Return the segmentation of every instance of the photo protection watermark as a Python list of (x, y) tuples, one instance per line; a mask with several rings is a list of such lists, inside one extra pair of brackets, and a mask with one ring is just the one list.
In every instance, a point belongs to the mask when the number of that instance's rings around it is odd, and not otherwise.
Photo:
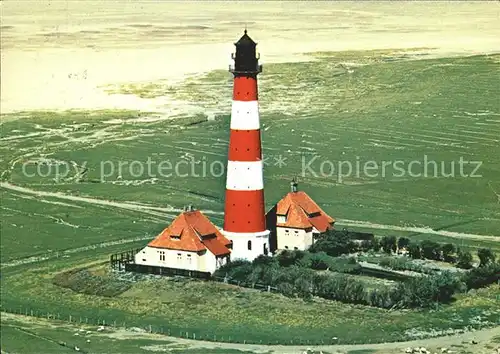
[[(263, 166), (275, 169), (285, 169), (292, 175), (310, 178), (332, 178), (341, 183), (347, 179), (351, 179), (418, 178), (473, 178), (483, 177), (480, 173), (482, 161), (470, 161), (460, 156), (456, 160), (442, 161), (434, 160), (425, 155), (420, 159), (410, 160), (394, 160), (386, 161), (364, 160), (357, 156), (354, 160), (329, 160), (318, 155), (298, 157), (290, 160), (282, 155), (267, 155), (262, 161)], [(132, 180), (163, 179), (192, 177), (199, 178), (211, 177), (218, 178), (222, 177), (226, 174), (227, 160), (202, 156), (173, 159), (155, 160), (149, 157), (145, 160), (105, 160), (91, 163), (87, 162), (65, 161), (50, 159), (43, 159), (27, 161), (22, 164), (22, 174), (26, 177), (50, 178), (56, 181), (71, 180), (83, 181), (90, 178), (94, 181), (107, 182), (125, 179)]]
[(198, 160), (193, 158), (189, 159), (183, 159), (176, 161), (167, 160), (157, 161), (148, 158), (146, 162), (136, 160), (134, 161), (101, 161), (100, 166), (100, 175), (102, 182), (113, 177), (126, 175), (132, 178), (139, 178), (143, 177), (150, 178), (193, 177), (222, 177), (225, 172), (225, 165), (224, 161), (215, 160), (209, 162), (205, 156)]
[(334, 161), (323, 159), (320, 156), (316, 155), (311, 157), (302, 156), (301, 173), (301, 177), (335, 177), (340, 183), (347, 178), (423, 178), (479, 178), (483, 176), (478, 172), (482, 165), (482, 161), (471, 161), (464, 159), (461, 155), (457, 160), (445, 161), (436, 161), (431, 159), (425, 154), (422, 159), (410, 160), (398, 160), (382, 161), (370, 160), (362, 161), (360, 157), (356, 157), (354, 161), (344, 160)]

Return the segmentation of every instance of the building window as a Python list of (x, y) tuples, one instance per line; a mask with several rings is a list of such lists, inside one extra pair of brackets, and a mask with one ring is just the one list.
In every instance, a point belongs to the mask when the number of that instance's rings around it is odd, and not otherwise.
[(191, 264), (191, 259), (192, 259), (190, 254), (188, 254), (187, 257), (188, 264)]
[(182, 255), (183, 254), (179, 253), (177, 255), (177, 260), (180, 261), (182, 260)]
[(298, 236), (299, 232), (297, 231), (295, 231), (296, 236)]
[(294, 247), (294, 250), (298, 250), (298, 247)]
[(285, 232), (288, 233), (290, 231), (287, 229), (285, 229)]
[(165, 251), (160, 251), (160, 261), (165, 261), (166, 257), (165, 259)]
[(247, 244), (248, 251), (249, 250), (253, 249), (252, 248), (252, 245), (250, 239)]
[(284, 246), (286, 247), (284, 248), (288, 250), (288, 246)]

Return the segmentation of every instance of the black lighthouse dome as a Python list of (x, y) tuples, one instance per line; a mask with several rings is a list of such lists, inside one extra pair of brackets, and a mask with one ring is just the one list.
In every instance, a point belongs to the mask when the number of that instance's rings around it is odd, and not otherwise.
[(258, 63), (259, 56), (257, 56), (256, 49), (257, 43), (253, 41), (247, 33), (246, 28), (243, 35), (234, 45), (236, 46), (236, 53), (231, 57), (235, 60), (234, 68), (231, 72), (236, 75), (238, 74), (244, 76), (252, 76), (256, 75), (262, 71), (262, 67)]

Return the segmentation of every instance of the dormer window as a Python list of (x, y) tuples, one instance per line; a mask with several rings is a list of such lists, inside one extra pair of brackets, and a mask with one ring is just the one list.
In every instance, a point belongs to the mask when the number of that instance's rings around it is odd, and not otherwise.
[(202, 235), (201, 234), (197, 232), (200, 237), (200, 238), (205, 239), (211, 239), (216, 237), (215, 233), (210, 234)]
[(286, 223), (286, 216), (282, 215), (278, 215), (277, 218), (277, 222), (280, 223)]
[(172, 235), (171, 234), (170, 239), (175, 241), (179, 241), (181, 237), (177, 235)]

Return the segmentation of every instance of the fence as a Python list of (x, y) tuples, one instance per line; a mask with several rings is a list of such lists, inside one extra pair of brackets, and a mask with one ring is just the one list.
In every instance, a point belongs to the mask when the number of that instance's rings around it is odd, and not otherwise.
[(268, 285), (256, 283), (252, 284), (245, 283), (237, 281), (227, 278), (213, 276), (209, 279), (214, 281), (221, 282), (242, 287), (255, 289), (268, 292), (279, 293), (279, 291), (277, 287), (273, 287)]
[(146, 274), (169, 276), (181, 276), (193, 278), (217, 281), (239, 286), (261, 290), (269, 292), (278, 292), (278, 288), (258, 283), (253, 284), (249, 284), (235, 281), (227, 278), (215, 277), (208, 272), (204, 272), (173, 268), (136, 264), (134, 260), (135, 255), (140, 251), (140, 248), (119, 253), (113, 254), (110, 257), (110, 264), (111, 268), (116, 270)]
[[(216, 333), (205, 333), (191, 329), (179, 329), (178, 327), (160, 326), (152, 324), (142, 325), (137, 325), (137, 323), (128, 323), (125, 321), (118, 321), (107, 318), (97, 318), (68, 315), (46, 312), (24, 308), (10, 309), (12, 308), (3, 308), (1, 312), (62, 322), (93, 332), (100, 332), (108, 330), (126, 330), (138, 333), (146, 333), (163, 335), (182, 339), (229, 343), (261, 345), (325, 345), (348, 344), (370, 344), (371, 340), (365, 341), (351, 341), (341, 343), (339, 338), (334, 337), (329, 340), (325, 339), (314, 339), (294, 338), (287, 340), (279, 340), (267, 338), (261, 339), (246, 339), (239, 336), (218, 334)], [(94, 331), (90, 330), (92, 326), (96, 327)], [(79, 332), (76, 327), (74, 332)], [(65, 342), (64, 345), (69, 346)], [(63, 345), (61, 341), (59, 344)]]
[(115, 254), (110, 255), (110, 265), (112, 269), (123, 270), (125, 270), (126, 265), (130, 263), (134, 263), (134, 258), (136, 254), (141, 250), (139, 249), (133, 249), (135, 250), (131, 250)]
[[(348, 338), (340, 338), (334, 337), (318, 339), (291, 338), (287, 340), (277, 340), (273, 338), (256, 339), (246, 339), (239, 336), (223, 335), (216, 333), (208, 333), (190, 329), (181, 329), (177, 327), (161, 326), (152, 324), (142, 325), (133, 324), (122, 321), (111, 320), (104, 318), (95, 318), (60, 314), (22, 308), (13, 309), (11, 308), (3, 308), (2, 312), (64, 322), (76, 326), (80, 326), (81, 329), (90, 330), (92, 326), (97, 326), (95, 332), (120, 329), (132, 331), (138, 333), (148, 333), (169, 336), (184, 339), (231, 343), (262, 345), (343, 345), (366, 344), (376, 344), (381, 342), (381, 338), (373, 340), (372, 338), (366, 337), (359, 341)], [(458, 334), (492, 327), (492, 323), (475, 323), (461, 328), (457, 328), (452, 330), (449, 328), (416, 338), (409, 337), (402, 333), (398, 336), (395, 334), (389, 338), (394, 342), (410, 340), (421, 340), (438, 336)], [(68, 344), (59, 342), (59, 344), (68, 346)], [(83, 347), (81, 352), (85, 352)]]

